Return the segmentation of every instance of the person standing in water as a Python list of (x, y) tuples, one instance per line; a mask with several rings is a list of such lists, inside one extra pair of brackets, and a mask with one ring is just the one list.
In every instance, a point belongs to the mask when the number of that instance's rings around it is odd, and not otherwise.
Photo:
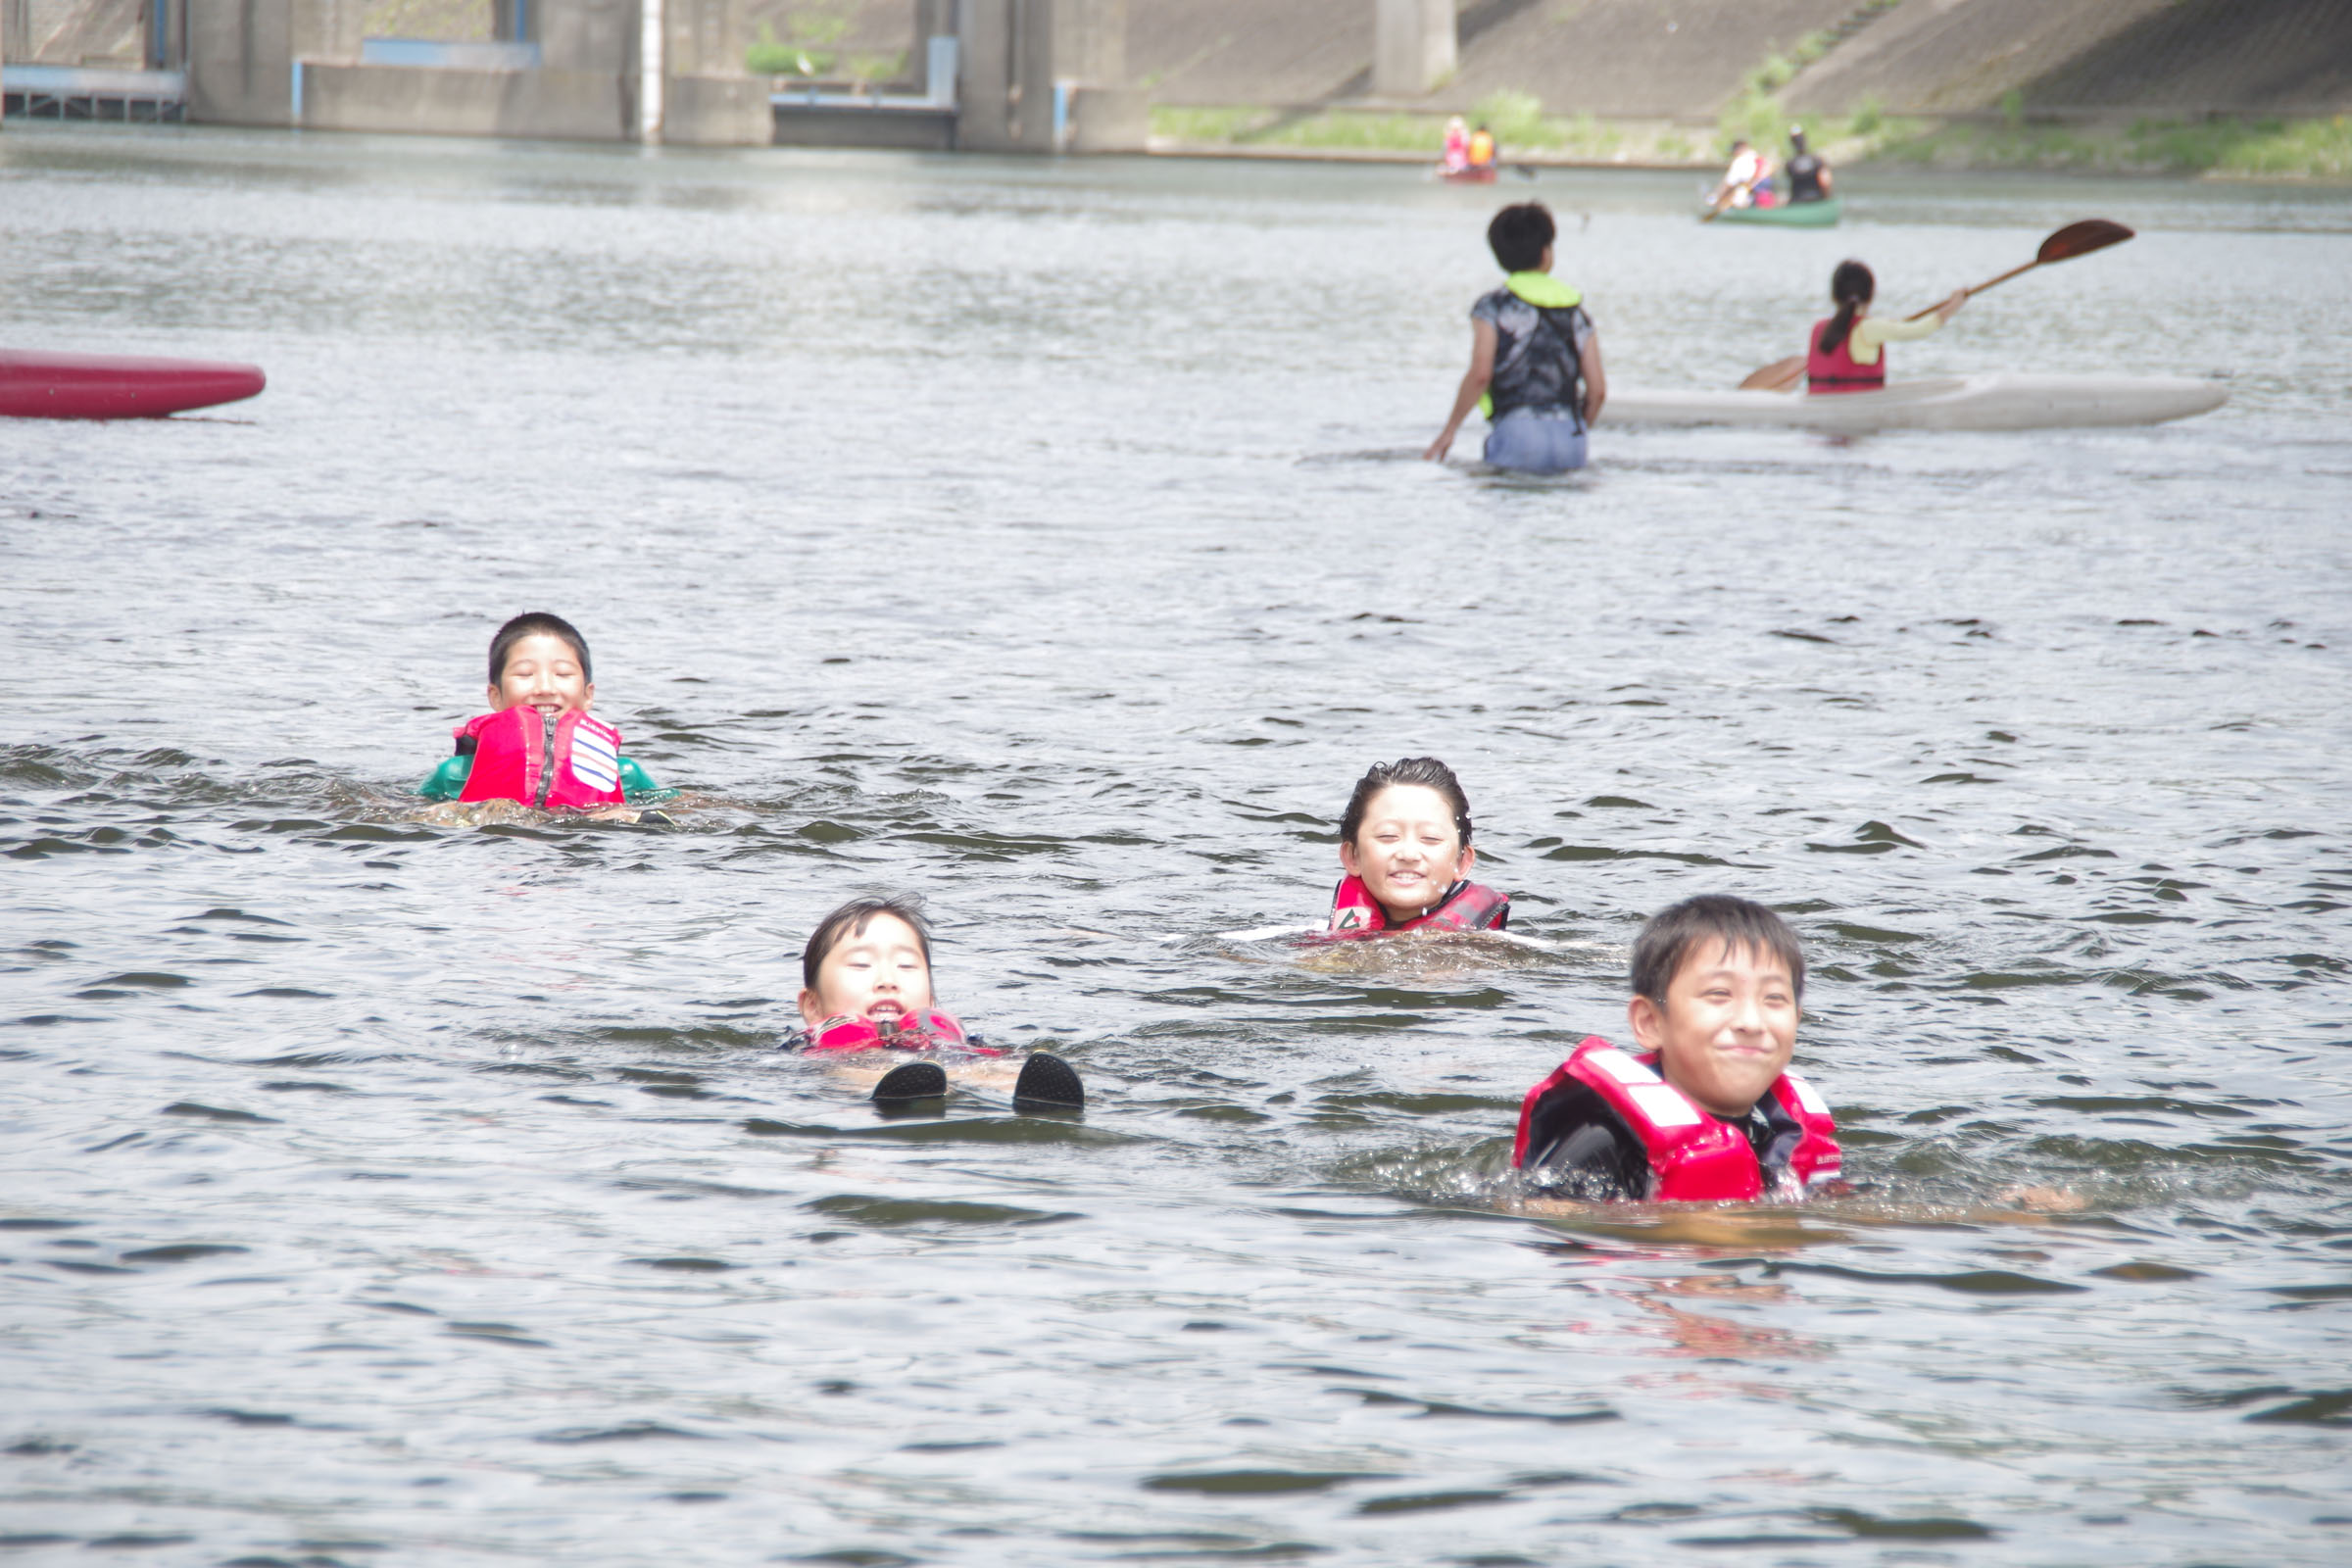
[(1442, 462), (1471, 411), (1483, 408), (1492, 421), (1483, 459), (1495, 467), (1546, 474), (1580, 468), (1587, 461), (1587, 432), (1605, 403), (1606, 383), (1596, 333), (1578, 291), (1551, 277), (1556, 230), (1550, 213), (1539, 202), (1504, 207), (1494, 219), (1487, 233), (1493, 253), (1508, 276), (1473, 306), (1473, 354), (1446, 426), (1423, 455), (1427, 461)]
[(1834, 185), (1831, 172), (1825, 161), (1810, 151), (1805, 133), (1800, 125), (1790, 129), (1791, 155), (1783, 167), (1788, 182), (1788, 200), (1791, 205), (1823, 201), (1831, 196)]
[(1886, 369), (1884, 348), (1886, 343), (1918, 340), (1933, 334), (1962, 307), (1969, 295), (1964, 287), (1935, 307), (1933, 315), (1916, 321), (1892, 320), (1870, 317), (1867, 310), (1875, 294), (1875, 278), (1869, 267), (1850, 259), (1836, 268), (1831, 285), (1836, 314), (1813, 324), (1804, 366), (1808, 393), (1821, 394), (1883, 390)]

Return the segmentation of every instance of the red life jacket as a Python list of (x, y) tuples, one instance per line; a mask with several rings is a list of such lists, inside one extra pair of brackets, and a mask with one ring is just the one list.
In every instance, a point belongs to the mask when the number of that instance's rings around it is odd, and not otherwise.
[(1809, 393), (1843, 393), (1880, 390), (1885, 387), (1886, 372), (1886, 349), (1882, 345), (1878, 362), (1867, 366), (1858, 364), (1851, 359), (1852, 333), (1851, 327), (1833, 353), (1825, 353), (1820, 346), (1834, 318), (1816, 321), (1810, 335), (1806, 370)]
[[(1766, 1198), (1761, 1166), (1742, 1129), (1707, 1112), (1654, 1071), (1655, 1055), (1636, 1058), (1596, 1036), (1584, 1039), (1565, 1063), (1528, 1093), (1524, 1101), (1514, 1148), (1513, 1168), (1522, 1168), (1527, 1157), (1531, 1124), (1540, 1102), (1550, 1091), (1571, 1079), (1593, 1090), (1642, 1140), (1653, 1173), (1651, 1200), (1673, 1201), (1741, 1201)], [(1784, 1072), (1768, 1092), (1801, 1127), (1803, 1134), (1770, 1197), (1799, 1199), (1814, 1185), (1838, 1178), (1842, 1161), (1829, 1106), (1804, 1079)]]
[(1456, 881), (1438, 903), (1413, 919), (1392, 926), (1384, 908), (1370, 894), (1361, 877), (1350, 874), (1337, 884), (1327, 936), (1359, 937), (1387, 930), (1499, 930), (1507, 927), (1508, 898), (1487, 887), (1467, 881)]
[(504, 799), (545, 808), (585, 809), (622, 803), (619, 731), (577, 710), (547, 715), (525, 703), (473, 718), (456, 730), (456, 749), (462, 756), (470, 750), (473, 760), (459, 800), (466, 802)]
[(927, 1009), (894, 1021), (836, 1015), (826, 1019), (809, 1032), (804, 1052), (851, 1052), (876, 1050), (932, 1050), (946, 1047), (984, 1055), (1003, 1054), (1000, 1051), (971, 1043), (957, 1019), (942, 1012)]

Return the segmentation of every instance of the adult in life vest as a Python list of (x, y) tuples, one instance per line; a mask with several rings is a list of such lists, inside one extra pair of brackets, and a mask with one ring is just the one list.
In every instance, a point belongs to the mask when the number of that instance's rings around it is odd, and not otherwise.
[(1808, 393), (1835, 394), (1881, 390), (1886, 382), (1886, 344), (1923, 339), (1937, 331), (1967, 302), (1967, 289), (1959, 289), (1936, 307), (1933, 314), (1915, 321), (1876, 318), (1869, 313), (1875, 293), (1875, 277), (1870, 269), (1859, 261), (1847, 260), (1835, 269), (1831, 290), (1836, 313), (1812, 324), (1804, 366)]
[(1801, 126), (1794, 126), (1789, 133), (1791, 152), (1783, 169), (1788, 184), (1788, 201), (1791, 206), (1828, 200), (1834, 189), (1833, 174), (1825, 160), (1810, 150), (1805, 133)]
[(1512, 1163), (1536, 1195), (1588, 1200), (1724, 1201), (1799, 1199), (1841, 1176), (1841, 1157), (1829, 1105), (1805, 1080), (1789, 1072), (1803, 977), (1802, 950), (1785, 921), (1764, 906), (1726, 896), (1702, 896), (1675, 906), (1649, 920), (1634, 945), (1634, 995), (1627, 1010), (1636, 1050), (1623, 1052), (1599, 1037), (1589, 1037), (1523, 1100)]
[(491, 710), (455, 728), (453, 754), (417, 790), (428, 799), (468, 802), (510, 800), (540, 808), (593, 811), (623, 806), (624, 801), (668, 798), (636, 763), (622, 755), (620, 732), (589, 713), (595, 691), (585, 640), (569, 622), (546, 612), (527, 612), (503, 624), (491, 645), (487, 698)]
[(1372, 766), (1355, 786), (1342, 819), (1340, 857), (1345, 875), (1336, 888), (1326, 935), (1354, 939), (1383, 932), (1501, 930), (1508, 925), (1508, 898), (1467, 879), (1476, 858), (1466, 796), (1451, 769), (1435, 758), (1410, 758)]

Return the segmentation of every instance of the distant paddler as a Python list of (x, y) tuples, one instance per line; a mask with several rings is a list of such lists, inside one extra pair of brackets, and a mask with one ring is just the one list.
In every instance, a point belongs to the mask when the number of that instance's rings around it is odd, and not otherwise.
[(1788, 181), (1788, 200), (1790, 206), (1823, 201), (1832, 197), (1834, 186), (1832, 172), (1826, 162), (1809, 149), (1805, 132), (1801, 126), (1792, 126), (1789, 133), (1791, 154), (1783, 167)]
[(1482, 122), (1471, 133), (1467, 141), (1466, 154), (1469, 168), (1474, 172), (1482, 171), (1490, 174), (1494, 172), (1497, 150), (1495, 138), (1488, 125)]
[(1470, 166), (1469, 135), (1464, 120), (1459, 116), (1452, 116), (1446, 122), (1443, 146), (1441, 171), (1448, 175), (1464, 172)]
[(1760, 186), (1765, 193), (1761, 200), (1767, 205), (1770, 201), (1768, 180), (1772, 166), (1765, 155), (1743, 138), (1733, 143), (1730, 162), (1722, 178), (1706, 199), (1710, 218), (1728, 207), (1745, 207), (1758, 203)]

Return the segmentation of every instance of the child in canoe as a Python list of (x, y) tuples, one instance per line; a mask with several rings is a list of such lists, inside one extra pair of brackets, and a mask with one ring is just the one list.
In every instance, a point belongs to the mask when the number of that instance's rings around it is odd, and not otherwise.
[[(928, 927), (917, 906), (908, 899), (863, 898), (848, 902), (824, 917), (804, 948), (798, 1007), (804, 1028), (796, 1047), (856, 1072), (875, 1075), (874, 1100), (902, 1101), (945, 1095), (950, 1078), (938, 1055), (957, 1060), (957, 1079), (993, 1087), (1010, 1087), (1015, 1101), (1075, 1107), (1084, 1104), (1083, 1083), (1069, 1064), (1047, 1053), (1031, 1053), (1014, 1077), (1000, 1051), (982, 1045), (934, 1003)], [(892, 1064), (894, 1055), (918, 1052), (932, 1054)]]
[(1806, 966), (1795, 934), (1778, 914), (1759, 905), (1725, 896), (1701, 896), (1676, 905), (1648, 920), (1634, 945), (1628, 1020), (1639, 1054), (1629, 1054), (1596, 1036), (1584, 1040), (1565, 1063), (1524, 1097), (1512, 1160), (1540, 1196), (1594, 1200), (1730, 1201), (1799, 1198), (1839, 1176), (1840, 1154), (1829, 1106), (1805, 1081), (1789, 1072)]
[(536, 611), (513, 617), (497, 630), (489, 650), (487, 699), (490, 710), (456, 728), (454, 753), (416, 790), (428, 800), (469, 802), (510, 799), (534, 808), (601, 812), (676, 794), (659, 789), (636, 761), (621, 755), (620, 732), (589, 714), (595, 692), (590, 656), (584, 638), (566, 619)]
[(1355, 785), (1342, 819), (1339, 856), (1345, 874), (1336, 889), (1327, 932), (1336, 937), (1361, 937), (1385, 931), (1446, 931), (1502, 930), (1508, 923), (1508, 898), (1466, 879), (1476, 860), (1467, 798), (1451, 769), (1438, 759), (1423, 757), (1373, 765)]

